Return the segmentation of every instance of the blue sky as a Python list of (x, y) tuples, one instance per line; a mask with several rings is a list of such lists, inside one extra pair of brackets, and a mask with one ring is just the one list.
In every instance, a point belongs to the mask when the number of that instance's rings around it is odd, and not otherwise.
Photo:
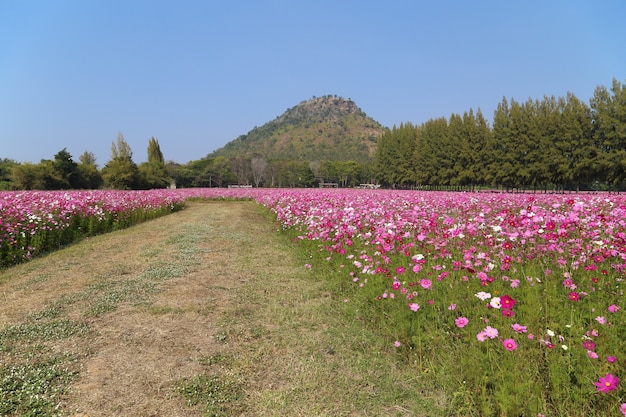
[(111, 144), (121, 131), (133, 151), (135, 163), (146, 161), (149, 137), (157, 138), (166, 159), (182, 163), (201, 158), (310, 97), (335, 94), (352, 100), (371, 117), (388, 127), (405, 122), (419, 124), (433, 118), (480, 108), (489, 121), (502, 97), (522, 101), (571, 92), (587, 103), (598, 84), (610, 87), (613, 78), (626, 83), (626, 0), (454, 1), (285, 0), (173, 1), (149, 0), (0, 0), (0, 157), (37, 163), (66, 147), (76, 160), (86, 150), (94, 153), (101, 167), (110, 159)]

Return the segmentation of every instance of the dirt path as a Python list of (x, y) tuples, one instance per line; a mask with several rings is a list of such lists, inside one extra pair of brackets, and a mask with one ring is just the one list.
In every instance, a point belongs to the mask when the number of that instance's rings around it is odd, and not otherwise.
[(47, 311), (62, 310), (54, 314), (88, 323), (90, 337), (75, 337), (54, 342), (53, 350), (79, 357), (79, 376), (71, 387), (69, 399), (64, 406), (73, 415), (104, 416), (187, 416), (200, 415), (199, 411), (189, 408), (183, 398), (172, 394), (176, 382), (203, 372), (201, 359), (210, 357), (225, 348), (216, 336), (224, 310), (232, 306), (238, 289), (247, 278), (232, 265), (233, 254), (244, 249), (246, 240), (254, 238), (254, 229), (245, 226), (260, 219), (253, 203), (223, 203), (194, 204), (185, 210), (129, 229), (94, 238), (2, 273), (0, 316), (0, 328), (15, 326), (38, 314), (45, 316)]
[[(397, 369), (386, 347), (364, 329), (342, 322), (343, 299), (335, 300), (320, 276), (304, 267), (308, 256), (293, 250), (293, 244), (276, 233), (276, 227), (253, 202), (206, 202), (190, 204), (185, 210), (125, 230), (99, 236), (0, 273), (0, 398), (3, 381), (18, 371), (35, 381), (23, 384), (20, 401), (30, 402), (38, 386), (52, 386), (60, 381), (61, 388), (54, 398), (63, 416), (83, 417), (116, 416), (293, 416), (421, 415), (414, 410), (426, 404), (406, 381), (413, 378), (411, 370)], [(53, 375), (43, 383), (36, 379), (42, 375)]]

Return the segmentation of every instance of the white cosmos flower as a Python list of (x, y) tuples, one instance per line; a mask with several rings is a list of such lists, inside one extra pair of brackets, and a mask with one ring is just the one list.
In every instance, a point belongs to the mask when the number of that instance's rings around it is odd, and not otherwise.
[(489, 298), (491, 298), (491, 294), (483, 291), (479, 292), (474, 295), (479, 298), (479, 299), (484, 301), (485, 300)]
[(499, 297), (493, 297), (490, 301), (491, 308), (492, 307), (498, 309), (502, 308), (501, 307), (501, 298)]

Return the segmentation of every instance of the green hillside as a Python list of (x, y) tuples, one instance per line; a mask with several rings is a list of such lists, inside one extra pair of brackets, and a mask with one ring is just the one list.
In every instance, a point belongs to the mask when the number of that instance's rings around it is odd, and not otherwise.
[(360, 162), (373, 161), (378, 138), (384, 132), (384, 127), (364, 113), (352, 100), (332, 95), (321, 97), (313, 97), (289, 109), (275, 119), (240, 136), (207, 156), (207, 158), (222, 156), (233, 158), (242, 157), (249, 158), (256, 155), (269, 159), (282, 159), (308, 161), (343, 161), (352, 160)]

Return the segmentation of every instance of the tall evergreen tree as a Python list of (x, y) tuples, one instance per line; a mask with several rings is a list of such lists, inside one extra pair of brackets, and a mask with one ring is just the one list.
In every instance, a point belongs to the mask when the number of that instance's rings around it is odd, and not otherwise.
[(118, 189), (136, 189), (139, 185), (139, 173), (137, 165), (132, 161), (132, 151), (130, 147), (120, 132), (117, 137), (117, 141), (112, 143), (111, 152), (111, 160), (105, 166), (102, 171), (102, 176), (107, 187)]
[(169, 186), (171, 182), (164, 160), (163, 154), (160, 148), (158, 141), (153, 137), (151, 137), (148, 142), (147, 155), (147, 162), (143, 163), (138, 166), (139, 180), (139, 188), (145, 189), (158, 188), (165, 188)]
[(157, 140), (153, 137), (150, 137), (148, 144), (148, 162), (156, 162), (165, 163), (162, 151), (161, 152), (160, 146)]
[(570, 180), (578, 191), (583, 186), (588, 188), (599, 173), (596, 162), (598, 155), (598, 148), (594, 146), (591, 110), (588, 105), (581, 101), (572, 93), (568, 93), (561, 114), (561, 122), (559, 126), (559, 137), (563, 138), (561, 149), (565, 156), (567, 162), (566, 171), (566, 179)]
[(625, 182), (626, 162), (626, 87), (614, 78), (610, 91), (604, 86), (597, 87), (591, 100), (591, 105), (594, 128), (594, 139), (600, 150), (598, 157), (598, 165), (601, 169), (600, 178), (607, 183), (610, 189), (615, 189)]

